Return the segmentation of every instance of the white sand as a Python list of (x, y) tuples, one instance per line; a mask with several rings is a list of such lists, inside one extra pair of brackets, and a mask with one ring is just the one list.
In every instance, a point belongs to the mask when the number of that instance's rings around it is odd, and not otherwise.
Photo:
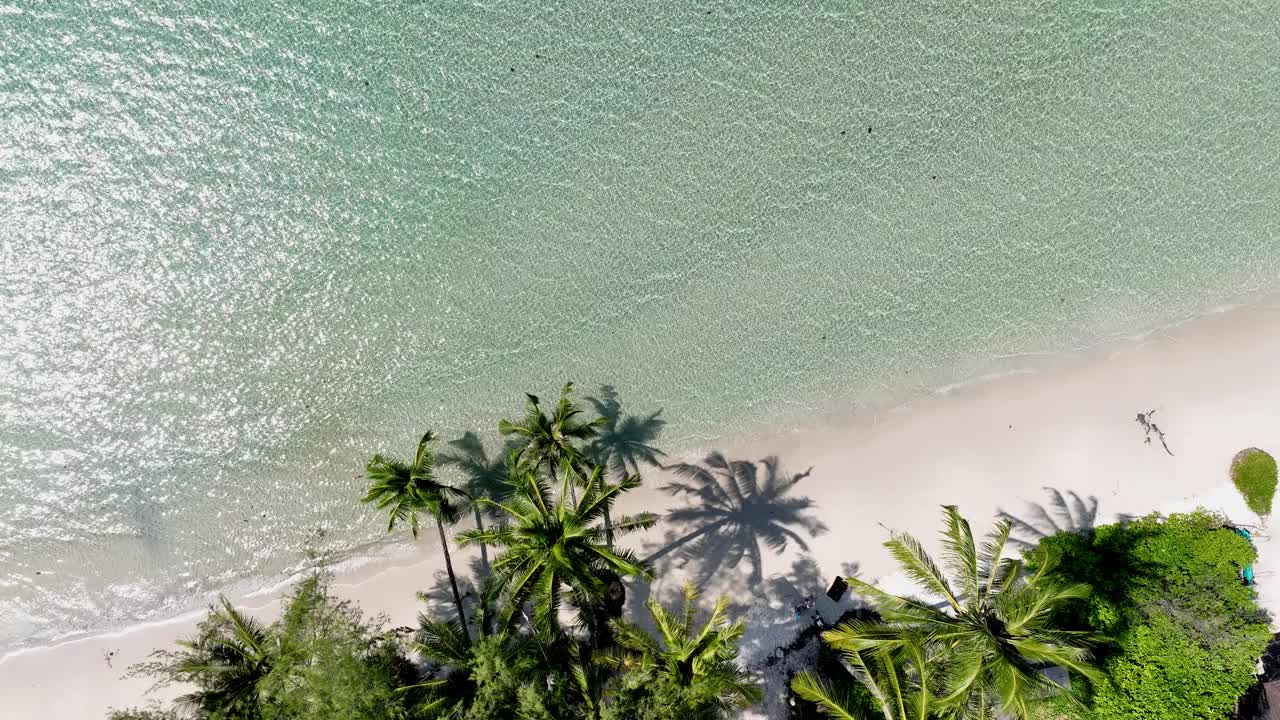
[[(1115, 515), (1184, 510), (1201, 504), (1222, 509), (1240, 523), (1257, 524), (1230, 487), (1227, 471), (1233, 454), (1248, 446), (1280, 451), (1280, 308), (1273, 303), (1219, 314), (1039, 372), (1002, 378), (880, 413), (858, 413), (815, 430), (762, 435), (720, 448), (731, 459), (754, 460), (776, 454), (790, 473), (813, 469), (791, 494), (814, 499), (813, 515), (827, 527), (804, 554), (793, 540), (782, 555), (762, 547), (763, 582), (749, 579), (750, 556), (717, 574), (716, 589), (732, 590), (735, 601), (752, 606), (744, 659), (755, 665), (799, 628), (789, 608), (807, 593), (820, 597), (830, 579), (854, 562), (860, 577), (900, 585), (891, 557), (880, 545), (889, 527), (910, 531), (933, 545), (941, 503), (955, 503), (984, 532), (1000, 508), (1048, 529), (1028, 509), (1028, 502), (1047, 504), (1046, 487), (1098, 500), (1097, 524), (1114, 521)], [(140, 704), (147, 680), (120, 680), (124, 668), (193, 629), (193, 618), (16, 654), (0, 662), (0, 715), (7, 720), (102, 717), (106, 707)], [(413, 591), (428, 584), (440, 565), (433, 534), (423, 534), (422, 562), (339, 578), (340, 592), (355, 599), (369, 612), (386, 612), (395, 625), (412, 625), (420, 608)], [(665, 510), (684, 503), (657, 490), (671, 476), (650, 470), (645, 488), (628, 501), (629, 509)], [(1263, 604), (1280, 610), (1268, 538), (1259, 537), (1262, 557), (1256, 569)], [(1152, 410), (1175, 455), (1170, 457), (1158, 444), (1146, 445), (1135, 414)], [(663, 598), (678, 585), (680, 572), (667, 572), (652, 590)], [(629, 543), (650, 550), (661, 546), (662, 528)], [(687, 573), (716, 557), (692, 557), (683, 568)], [(268, 617), (278, 605), (270, 601), (254, 612)], [(663, 562), (669, 567), (682, 556), (673, 552)], [(115, 650), (110, 669), (102, 654)], [(644, 590), (633, 589), (633, 601), (645, 596)]]

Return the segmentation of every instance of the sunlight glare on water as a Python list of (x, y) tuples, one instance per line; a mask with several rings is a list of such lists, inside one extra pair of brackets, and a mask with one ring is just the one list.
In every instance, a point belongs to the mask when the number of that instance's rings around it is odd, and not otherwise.
[(1217, 2), (913, 3), (648, 3), (196, 2), (101, 0), (0, 4), (0, 570), (0, 648), (175, 614), (228, 587), (253, 587), (297, 565), (307, 544), (343, 551), (376, 540), (383, 527), (355, 503), (361, 461), (375, 450), (407, 454), (423, 429), (492, 431), (497, 416), (518, 412), (524, 390), (549, 394), (570, 377), (589, 391), (613, 383), (632, 412), (663, 410), (674, 450), (852, 402), (955, 380), (995, 355), (1048, 349), (1167, 321), (1278, 286), (1280, 88), (1274, 8)]

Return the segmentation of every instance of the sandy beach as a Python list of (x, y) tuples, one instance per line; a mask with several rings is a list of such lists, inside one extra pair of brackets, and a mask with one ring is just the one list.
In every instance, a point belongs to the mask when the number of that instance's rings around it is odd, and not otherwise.
[[(755, 665), (800, 628), (791, 608), (807, 595), (821, 596), (834, 576), (849, 572), (890, 586), (899, 582), (892, 559), (881, 546), (889, 528), (911, 531), (932, 547), (941, 504), (956, 504), (981, 532), (1003, 511), (1025, 522), (1020, 537), (1033, 543), (1037, 534), (1112, 522), (1119, 516), (1183, 510), (1200, 505), (1220, 509), (1240, 524), (1259, 525), (1230, 486), (1227, 469), (1234, 453), (1249, 446), (1280, 451), (1280, 373), (1280, 305), (1275, 300), (1217, 314), (1037, 369), (959, 388), (876, 413), (856, 408), (813, 429), (766, 432), (676, 458), (693, 463), (713, 450), (736, 462), (778, 458), (778, 473), (785, 477), (808, 472), (784, 496), (810, 498), (812, 506), (796, 511), (763, 501), (741, 508), (744, 527), (761, 529), (755, 542), (744, 529), (731, 537), (704, 530), (719, 541), (700, 545), (692, 540), (663, 553), (665, 546), (703, 530), (695, 524), (664, 524), (628, 543), (646, 556), (658, 553), (659, 578), (652, 588), (631, 588), (631, 607), (649, 595), (668, 596), (686, 576), (706, 578), (708, 595), (723, 591), (751, 613), (744, 661)], [(16, 654), (0, 660), (0, 692), (5, 720), (102, 717), (107, 708), (142, 704), (148, 679), (120, 679), (129, 665), (193, 630), (194, 616)], [(386, 613), (394, 625), (412, 625), (421, 607), (413, 591), (436, 585), (439, 561), (434, 532), (420, 539), (420, 562), (369, 568), (338, 577), (338, 590), (372, 613)], [(685, 498), (662, 490), (675, 477), (667, 471), (646, 471), (646, 486), (628, 499), (627, 509), (663, 512), (687, 505)], [(1256, 575), (1263, 605), (1280, 610), (1267, 534), (1263, 529)], [(1135, 416), (1151, 411), (1168, 444), (1168, 453), (1155, 438), (1149, 445)], [(269, 598), (250, 598), (254, 614), (269, 618), (279, 604)], [(760, 540), (778, 525), (791, 532), (784, 549)], [(1050, 490), (1059, 492), (1066, 505), (1056, 508)], [(761, 479), (770, 468), (757, 463)]]

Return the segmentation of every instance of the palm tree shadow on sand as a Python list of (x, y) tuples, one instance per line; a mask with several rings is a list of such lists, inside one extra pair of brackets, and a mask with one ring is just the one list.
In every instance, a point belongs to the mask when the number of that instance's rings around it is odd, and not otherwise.
[[(775, 456), (757, 462), (727, 459), (722, 453), (712, 452), (700, 464), (680, 463), (665, 467), (679, 478), (661, 488), (667, 494), (688, 501), (684, 506), (669, 510), (663, 521), (668, 530), (661, 544), (651, 548), (647, 560), (661, 576), (677, 570), (709, 595), (726, 594), (738, 607), (768, 597), (769, 586), (764, 577), (764, 553), (782, 554), (793, 544), (807, 553), (809, 540), (828, 530), (811, 512), (815, 504), (810, 498), (791, 494), (797, 484), (809, 476), (811, 469), (795, 474), (786, 473)], [(637, 605), (649, 594), (645, 587), (632, 594)]]
[[(1043, 487), (1049, 498), (1047, 505), (1027, 502), (1027, 511), (1021, 516), (997, 508), (997, 518), (1007, 520), (1013, 525), (1010, 543), (1022, 550), (1034, 548), (1042, 539), (1064, 532), (1077, 533), (1087, 533), (1095, 527), (1098, 519), (1098, 500), (1096, 496), (1082, 497), (1074, 491), (1060, 491), (1054, 488)], [(1123, 523), (1132, 518), (1126, 515), (1118, 515), (1118, 520)]]
[(587, 449), (586, 455), (593, 463), (606, 466), (611, 473), (622, 477), (639, 473), (641, 464), (659, 466), (664, 453), (653, 445), (667, 422), (661, 418), (661, 409), (647, 416), (635, 415), (625, 415), (615, 387), (607, 385), (600, 388), (598, 397), (585, 398), (604, 421), (597, 427), (597, 435)]
[[(436, 619), (450, 618), (454, 611), (453, 598), (448, 576), (444, 569), (433, 572), (431, 584), (428, 588), (417, 593), (418, 598), (422, 605), (422, 610), (426, 616)], [(480, 600), (479, 590), (488, 574), (488, 569), (481, 559), (474, 558), (470, 561), (469, 574), (457, 573), (456, 579), (464, 607), (469, 617)]]

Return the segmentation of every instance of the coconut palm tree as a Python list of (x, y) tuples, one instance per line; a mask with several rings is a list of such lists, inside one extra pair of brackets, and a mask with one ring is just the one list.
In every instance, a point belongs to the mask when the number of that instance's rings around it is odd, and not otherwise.
[(207, 718), (243, 718), (254, 720), (262, 716), (262, 707), (258, 692), (259, 682), (270, 673), (278, 650), (264, 626), (254, 620), (239, 613), (226, 598), (221, 597), (221, 608), (213, 611), (196, 638), (177, 641), (181, 651), (167, 655), (170, 679), (196, 684), (198, 690), (178, 697), (178, 703)]
[(738, 643), (745, 630), (744, 621), (730, 622), (727, 615), (729, 598), (720, 598), (702, 627), (695, 626), (697, 591), (691, 583), (683, 587), (683, 608), (678, 612), (672, 612), (653, 600), (645, 602), (659, 637), (651, 636), (632, 623), (622, 620), (613, 621), (614, 635), (620, 651), (618, 663), (622, 668), (677, 690), (675, 694), (682, 698), (681, 716), (694, 720), (711, 720), (734, 717), (742, 710), (760, 701), (763, 692), (737, 663)]
[[(604, 422), (603, 417), (585, 421), (581, 416), (584, 411), (572, 401), (573, 382), (568, 382), (563, 386), (558, 404), (550, 416), (543, 411), (538, 397), (527, 393), (526, 414), (520, 422), (514, 422), (504, 419), (499, 421), (498, 431), (504, 436), (515, 435), (526, 444), (522, 453), (531, 465), (545, 467), (549, 478), (556, 483), (556, 469), (575, 470), (582, 478), (588, 474), (581, 445), (595, 437), (598, 426)], [(572, 486), (568, 486), (571, 494), (576, 493)]]
[[(922, 638), (903, 637), (903, 643), (892, 651), (864, 652), (846, 641), (835, 630), (823, 633), (823, 639), (841, 654), (843, 666), (867, 689), (884, 720), (931, 720), (936, 717), (933, 690), (936, 685), (931, 663), (925, 655), (926, 644)], [(833, 687), (810, 670), (796, 675), (791, 684), (792, 690), (803, 699), (816, 704), (821, 712), (839, 720), (870, 720), (873, 715), (853, 702), (849, 693)]]
[(465, 612), (453, 568), (444, 526), (456, 523), (460, 514), (460, 507), (469, 501), (466, 493), (436, 479), (434, 475), (434, 453), (430, 445), (436, 436), (429, 431), (420, 439), (412, 462), (407, 464), (401, 461), (375, 454), (366, 465), (365, 477), (371, 483), (361, 502), (374, 504), (378, 509), (387, 511), (389, 519), (387, 533), (392, 532), (397, 522), (408, 522), (413, 537), (417, 539), (420, 525), (419, 512), (426, 512), (435, 520), (442, 550), (463, 634), (468, 635)]
[(671, 495), (694, 495), (696, 504), (668, 512), (666, 522), (693, 528), (645, 559), (652, 562), (693, 541), (701, 542), (694, 554), (703, 561), (696, 582), (704, 585), (720, 567), (736, 566), (746, 556), (751, 562), (750, 584), (763, 584), (761, 543), (776, 552), (782, 552), (791, 541), (808, 550), (807, 542), (796, 530), (804, 530), (812, 538), (827, 530), (824, 525), (807, 512), (815, 505), (809, 498), (789, 496), (791, 491), (810, 471), (789, 476), (783, 472), (776, 456), (760, 461), (764, 471), (762, 480), (754, 462), (729, 461), (720, 452), (713, 452), (699, 464), (681, 463), (667, 467), (688, 482), (672, 482), (662, 488)]
[[(497, 591), (502, 597), (501, 627), (507, 627), (531, 600), (535, 611), (531, 622), (538, 631), (551, 635), (558, 634), (560, 609), (565, 594), (591, 627), (597, 627), (592, 616), (609, 591), (612, 576), (652, 578), (651, 570), (630, 551), (615, 551), (604, 542), (605, 530), (597, 523), (621, 494), (639, 485), (637, 477), (615, 484), (604, 483), (602, 468), (596, 467), (585, 481), (581, 496), (572, 501), (567, 490), (573, 472), (566, 457), (562, 459), (560, 494), (554, 496), (546, 480), (526, 464), (516, 466), (512, 481), (512, 492), (505, 500), (479, 500), (504, 512), (509, 517), (506, 526), (464, 532), (457, 536), (461, 545), (488, 542), (501, 550), (492, 564)], [(649, 528), (657, 521), (652, 513), (621, 518), (613, 530), (623, 533)]]
[[(436, 665), (433, 678), (417, 686), (427, 690), (426, 697), (417, 707), (418, 716), (455, 720), (470, 716), (467, 711), (474, 706), (484, 683), (493, 681), (495, 672), (509, 674), (516, 677), (532, 678), (547, 672), (546, 659), (534, 648), (535, 640), (526, 635), (496, 630), (487, 619), (473, 618), (479, 629), (479, 635), (474, 643), (468, 640), (459, 621), (437, 621), (420, 614), (420, 626), (414, 645), (415, 653)], [(515, 698), (501, 698), (509, 702)]]
[[(1025, 575), (1021, 559), (1003, 558), (1013, 523), (1002, 519), (980, 547), (975, 543), (969, 524), (954, 506), (944, 506), (943, 562), (954, 577), (948, 578), (914, 537), (895, 532), (885, 544), (907, 574), (933, 599), (894, 596), (854, 577), (847, 580), (873, 598), (882, 621), (852, 621), (824, 634), (824, 639), (836, 649), (870, 655), (880, 662), (906, 663), (917, 676), (929, 672), (937, 679), (937, 689), (929, 704), (939, 717), (990, 718), (997, 714), (1022, 719), (1029, 717), (1029, 699), (1053, 685), (1038, 669), (1054, 664), (1093, 679), (1098, 675), (1089, 663), (1090, 649), (1098, 640), (1092, 633), (1060, 629), (1054, 621), (1064, 603), (1088, 597), (1088, 585), (1066, 585), (1050, 578), (1051, 562), (1042, 563), (1033, 575)], [(933, 695), (932, 689), (924, 687), (924, 695)]]
[[(515, 443), (507, 442), (503, 451), (494, 456), (489, 456), (482, 441), (475, 432), (467, 431), (461, 437), (449, 442), (450, 450), (437, 454), (437, 463), (441, 465), (452, 465), (462, 471), (464, 479), (460, 487), (469, 495), (469, 503), (478, 529), (484, 530), (483, 516), (486, 508), (475, 500), (480, 498), (501, 499), (511, 490), (508, 481), (508, 466), (511, 454), (519, 448)], [(487, 573), (490, 564), (486, 544), (480, 543), (482, 565)]]

